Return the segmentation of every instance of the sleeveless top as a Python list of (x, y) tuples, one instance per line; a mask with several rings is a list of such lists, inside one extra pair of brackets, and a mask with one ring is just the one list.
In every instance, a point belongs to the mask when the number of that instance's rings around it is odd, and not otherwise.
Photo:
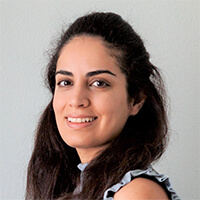
[[(129, 183), (135, 178), (137, 177), (141, 177), (145, 178), (150, 179), (156, 182), (164, 189), (168, 196), (170, 200), (181, 200), (173, 189), (170, 182), (169, 178), (162, 174), (159, 174), (150, 166), (146, 168), (148, 169), (143, 170), (137, 169), (138, 170), (133, 170), (126, 173), (121, 180), (121, 181), (107, 189), (104, 193), (103, 200), (113, 200), (113, 198), (114, 194), (118, 191), (124, 186)], [(88, 164), (88, 163), (83, 164), (81, 163), (77, 166), (81, 171), (82, 173), (84, 169), (85, 169)], [(80, 178), (80, 185), (82, 182), (82, 175)], [(80, 191), (81, 189), (81, 184), (79, 189)]]

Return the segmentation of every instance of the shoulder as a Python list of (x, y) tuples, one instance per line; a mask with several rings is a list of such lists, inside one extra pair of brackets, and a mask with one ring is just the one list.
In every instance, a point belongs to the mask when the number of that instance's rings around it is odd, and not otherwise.
[(117, 192), (114, 196), (114, 200), (122, 200), (126, 199), (127, 200), (142, 199), (149, 200), (147, 199), (162, 200), (167, 200), (168, 198), (166, 193), (162, 187), (160, 185), (153, 181), (145, 178), (135, 178), (135, 179), (126, 185)]

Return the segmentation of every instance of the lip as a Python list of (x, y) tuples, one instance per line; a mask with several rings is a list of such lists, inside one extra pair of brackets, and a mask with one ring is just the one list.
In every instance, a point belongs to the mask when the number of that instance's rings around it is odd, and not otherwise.
[(71, 117), (72, 118), (96, 118), (96, 116), (88, 115), (80, 115), (72, 114), (68, 114), (70, 115), (66, 115), (65, 118)]
[[(76, 115), (72, 114), (74, 115), (68, 115), (65, 117), (67, 126), (72, 129), (78, 130), (79, 129), (86, 128), (91, 126), (96, 122), (97, 118), (96, 116), (82, 115)], [(85, 122), (77, 123), (68, 121), (69, 116), (71, 118), (93, 118), (95, 119), (91, 122)]]

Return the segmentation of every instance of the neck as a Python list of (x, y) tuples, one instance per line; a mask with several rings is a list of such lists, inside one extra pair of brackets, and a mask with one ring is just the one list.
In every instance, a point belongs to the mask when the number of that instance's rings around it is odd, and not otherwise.
[(93, 148), (76, 148), (78, 154), (80, 158), (81, 162), (81, 163), (85, 164), (83, 163), (88, 163), (102, 152), (106, 147), (104, 145), (103, 147)]

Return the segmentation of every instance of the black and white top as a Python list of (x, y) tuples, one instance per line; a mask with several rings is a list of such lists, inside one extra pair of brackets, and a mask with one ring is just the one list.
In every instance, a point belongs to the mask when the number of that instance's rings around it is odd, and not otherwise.
[[(160, 174), (158, 174), (150, 165), (148, 168), (144, 170), (140, 170), (140, 169), (130, 171), (126, 173), (119, 183), (115, 184), (106, 190), (103, 197), (103, 200), (113, 200), (113, 198), (114, 194), (118, 191), (124, 186), (130, 182), (135, 178), (138, 177), (142, 177), (150, 179), (156, 182), (163, 187), (171, 200), (181, 200), (173, 189), (170, 182), (169, 178), (164, 175)], [(88, 164), (87, 163), (83, 164), (81, 162), (78, 166), (78, 167), (82, 172)], [(81, 189), (80, 187), (79, 189)]]

